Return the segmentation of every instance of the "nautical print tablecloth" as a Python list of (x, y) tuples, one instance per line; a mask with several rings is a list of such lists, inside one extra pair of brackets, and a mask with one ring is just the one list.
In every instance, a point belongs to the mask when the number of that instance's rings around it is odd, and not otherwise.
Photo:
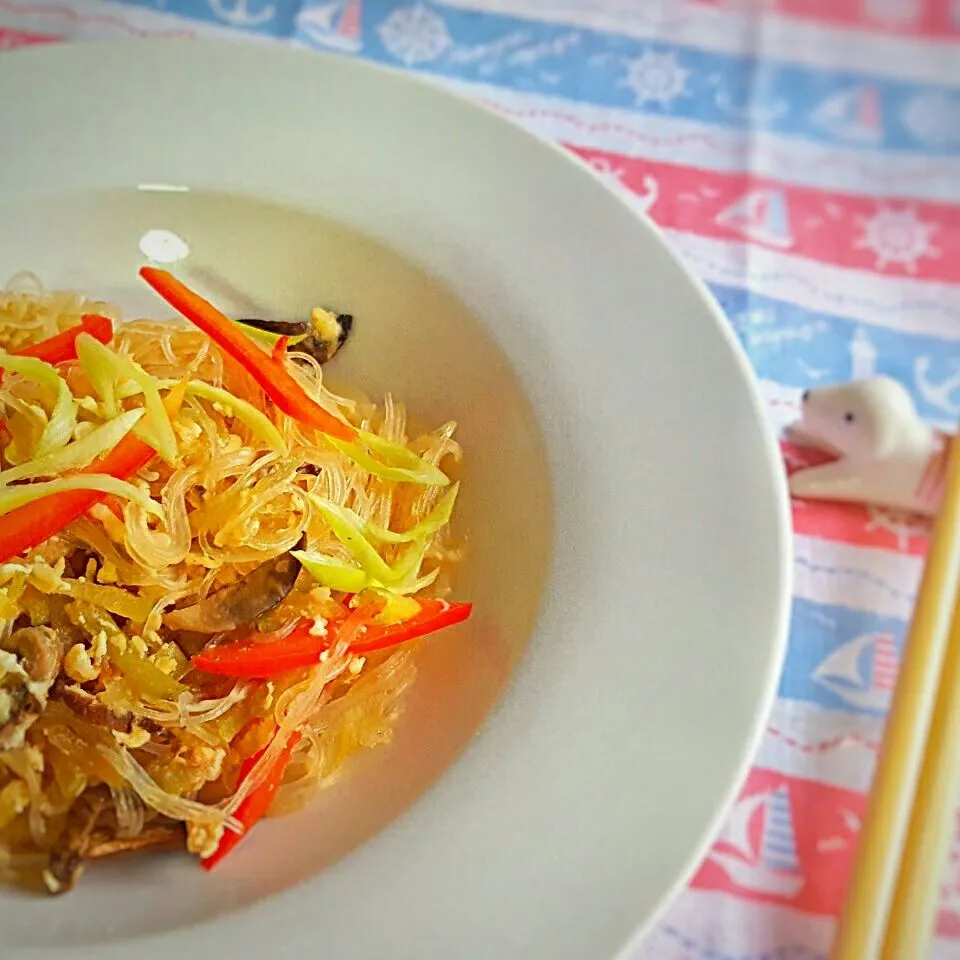
[[(772, 421), (780, 428), (794, 417), (803, 388), (880, 371), (904, 380), (926, 418), (948, 428), (960, 417), (960, 0), (128, 0), (0, 0), (0, 51), (24, 44), (154, 34), (251, 34), (406, 68), (497, 109), (582, 156), (652, 216), (717, 296), (760, 376)], [(888, 511), (794, 503), (796, 596), (787, 662), (765, 740), (723, 832), (687, 889), (635, 954), (635, 960), (812, 960), (828, 953), (927, 541), (926, 524)], [(935, 957), (960, 957), (960, 841), (943, 888)], [(800, 451), (783, 446), (788, 465), (802, 463)]]

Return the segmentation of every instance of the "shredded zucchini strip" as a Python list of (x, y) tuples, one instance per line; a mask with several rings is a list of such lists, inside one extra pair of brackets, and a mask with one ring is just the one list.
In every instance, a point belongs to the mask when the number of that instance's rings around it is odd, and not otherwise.
[(332, 437), (325, 438), (332, 446), (359, 466), (373, 475), (384, 479), (430, 486), (448, 486), (451, 480), (437, 467), (429, 463), (404, 446), (366, 431), (358, 431), (359, 441), (345, 441)]
[(0, 487), (18, 481), (43, 476), (55, 476), (86, 467), (98, 457), (116, 446), (141, 418), (144, 410), (131, 410), (95, 428), (82, 438), (74, 441), (61, 449), (44, 457), (38, 458), (0, 472)]
[(77, 490), (97, 491), (135, 502), (148, 512), (159, 517), (163, 517), (163, 510), (146, 492), (130, 483), (105, 474), (85, 474), (56, 480), (7, 487), (0, 491), (0, 516), (49, 496)]
[[(189, 380), (187, 387), (187, 394), (226, 407), (260, 439), (270, 448), (282, 453), (287, 453), (287, 446), (281, 433), (269, 418), (249, 402), (235, 396), (226, 390), (200, 380)], [(171, 380), (161, 382), (162, 387), (173, 387), (177, 381)]]
[(170, 419), (164, 407), (158, 388), (159, 382), (131, 359), (113, 351), (88, 334), (81, 334), (76, 341), (78, 360), (103, 401), (109, 417), (117, 415), (116, 386), (132, 380), (143, 392), (146, 416), (136, 430), (137, 435), (156, 450), (159, 455), (169, 463), (175, 462), (177, 455), (177, 442)]
[(0, 354), (0, 367), (16, 373), (25, 378), (54, 393), (55, 398), (52, 409), (34, 453), (34, 457), (40, 457), (58, 449), (69, 442), (77, 422), (77, 404), (66, 382), (53, 366), (35, 358)]

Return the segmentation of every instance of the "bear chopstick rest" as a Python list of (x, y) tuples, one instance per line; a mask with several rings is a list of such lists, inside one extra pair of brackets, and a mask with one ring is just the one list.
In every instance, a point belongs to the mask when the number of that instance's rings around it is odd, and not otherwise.
[(796, 498), (856, 502), (932, 516), (936, 513), (943, 492), (949, 446), (953, 438), (923, 423), (905, 386), (888, 377), (879, 377), (813, 389), (803, 393), (801, 419), (788, 430), (789, 439), (800, 445), (812, 446), (837, 458), (826, 463), (797, 470), (789, 479), (790, 492)]

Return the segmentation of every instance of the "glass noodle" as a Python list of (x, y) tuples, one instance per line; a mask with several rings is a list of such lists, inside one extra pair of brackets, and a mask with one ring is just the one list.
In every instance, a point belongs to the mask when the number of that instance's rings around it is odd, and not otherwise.
[[(0, 382), (0, 522), (25, 497), (46, 513), (54, 493), (91, 495), (91, 505), (38, 545), (0, 563), (0, 865), (6, 875), (35, 876), (38, 866), (52, 892), (70, 886), (56, 857), (106, 836), (118, 844), (138, 842), (171, 825), (185, 826), (187, 849), (208, 858), (229, 832), (244, 833), (249, 804), (269, 788), (272, 814), (292, 813), (347, 772), (351, 756), (389, 741), (416, 675), (416, 641), (358, 653), (368, 630), (415, 614), (419, 598), (445, 598), (463, 547), (449, 529), (462, 453), (452, 422), (424, 432), (413, 428), (404, 404), (388, 394), (379, 406), (361, 394), (342, 395), (327, 388), (324, 366), (298, 342), (280, 362), (316, 405), (348, 422), (358, 440), (342, 444), (281, 411), (230, 352), (184, 320), (124, 322), (117, 307), (72, 292), (46, 291), (38, 277), (25, 271), (0, 292), (0, 354), (8, 356), (78, 325), (85, 314), (96, 313), (115, 322), (112, 343), (78, 342), (77, 356), (49, 366), (59, 380), (34, 365), (11, 361)], [(166, 622), (171, 613), (203, 603), (251, 607), (249, 583), (273, 583), (257, 570), (300, 553), (317, 559), (318, 580), (296, 560), (294, 579), (249, 619), (213, 634), (174, 630)], [(235, 643), (313, 644), (317, 655), (273, 676), (220, 675), (193, 667), (191, 657)], [(133, 474), (104, 479), (96, 468), (119, 444), (161, 444), (167, 456), (149, 456)], [(35, 678), (24, 644), (49, 643), (54, 666), (51, 677)], [(322, 584), (322, 572), (356, 570), (357, 596)], [(186, 394), (171, 416), (166, 401), (183, 380)], [(367, 576), (356, 557), (381, 576)], [(366, 539), (360, 550), (351, 529)]]

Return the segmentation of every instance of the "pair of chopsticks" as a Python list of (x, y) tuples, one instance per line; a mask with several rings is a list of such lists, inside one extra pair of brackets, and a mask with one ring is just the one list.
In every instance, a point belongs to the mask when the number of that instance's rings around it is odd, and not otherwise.
[(960, 439), (952, 442), (942, 503), (934, 528), (895, 691), (831, 960), (921, 960), (928, 956), (937, 916), (941, 883), (954, 834), (956, 805), (960, 796), (960, 524)]

